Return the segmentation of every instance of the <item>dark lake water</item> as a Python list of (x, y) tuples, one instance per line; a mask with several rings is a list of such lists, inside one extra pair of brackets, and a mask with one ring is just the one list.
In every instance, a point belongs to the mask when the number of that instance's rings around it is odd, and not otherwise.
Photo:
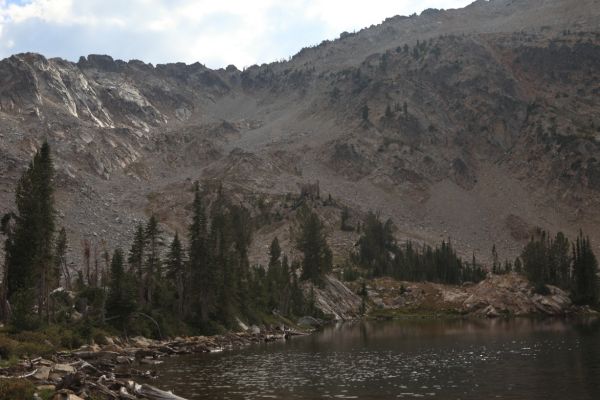
[(479, 321), (449, 320), (440, 321), (420, 320), (377, 322), (360, 322), (329, 327), (313, 336), (297, 338), (286, 342), (252, 346), (236, 351), (171, 358), (157, 368), (161, 378), (151, 383), (190, 399), (385, 399), (410, 398), (457, 399), (555, 399), (567, 400), (600, 399), (600, 325), (597, 320), (579, 321), (517, 319), (513, 320), (483, 320)]

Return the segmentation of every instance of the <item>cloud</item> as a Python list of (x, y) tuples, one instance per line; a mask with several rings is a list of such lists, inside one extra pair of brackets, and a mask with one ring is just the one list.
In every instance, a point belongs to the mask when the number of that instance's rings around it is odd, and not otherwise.
[(288, 0), (284, 2), (273, 0), (81, 0), (0, 0), (0, 56), (5, 57), (16, 52), (35, 51), (50, 57), (61, 57), (72, 60), (91, 53), (109, 54), (126, 60), (134, 58), (155, 63), (182, 61), (189, 63), (199, 61), (211, 67), (222, 67), (232, 63), (240, 67), (286, 58), (304, 47), (337, 37), (343, 31), (353, 31), (380, 22), (387, 17), (411, 14), (427, 8), (455, 8), (467, 5), (471, 0), (359, 0)]

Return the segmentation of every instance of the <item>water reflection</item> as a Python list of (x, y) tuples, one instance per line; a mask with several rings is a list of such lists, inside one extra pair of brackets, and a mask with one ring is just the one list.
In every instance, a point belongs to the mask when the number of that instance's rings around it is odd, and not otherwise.
[(525, 399), (600, 399), (600, 325), (597, 320), (578, 321), (518, 319), (514, 320), (436, 321), (360, 322), (331, 326), (319, 334), (282, 343), (255, 346), (239, 351), (169, 359), (160, 368), (161, 379), (155, 383), (192, 399), (243, 399), (266, 398), (295, 399), (342, 398), (379, 399), (426, 397), (445, 399), (479, 399), (486, 398)]

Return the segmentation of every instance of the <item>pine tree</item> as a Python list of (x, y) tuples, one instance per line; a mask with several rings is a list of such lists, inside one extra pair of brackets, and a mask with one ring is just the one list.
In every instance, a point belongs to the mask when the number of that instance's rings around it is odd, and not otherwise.
[(231, 237), (233, 244), (232, 265), (233, 281), (232, 283), (238, 310), (243, 315), (249, 314), (249, 298), (248, 294), (249, 286), (249, 275), (250, 267), (248, 257), (248, 251), (252, 238), (252, 225), (250, 213), (243, 206), (229, 206)]
[(361, 112), (361, 113), (363, 121), (368, 121), (369, 119), (369, 108), (367, 104), (366, 104), (362, 107)]
[(516, 273), (521, 274), (522, 272), (522, 263), (520, 258), (518, 257), (516, 257), (514, 263), (514, 268)]
[(9, 293), (8, 294), (9, 288), (7, 283), (9, 274), (10, 258), (12, 246), (14, 246), (13, 242), (14, 236), (15, 215), (11, 213), (7, 213), (2, 218), (0, 226), (0, 232), (5, 235), (4, 248), (4, 260), (2, 272), (3, 277), (0, 289), (0, 320), (7, 321), (10, 316)]
[(10, 217), (14, 220), (14, 224), (10, 231), (10, 237), (6, 243), (6, 295), (9, 302), (13, 298), (18, 303), (19, 313), (23, 314), (21, 322), (25, 321), (32, 310), (33, 304), (37, 299), (38, 313), (39, 317), (45, 316), (49, 318), (49, 296), (52, 278), (54, 249), (55, 219), (53, 178), (54, 174), (53, 164), (49, 144), (45, 141), (18, 182), (15, 202), (18, 211)]
[(523, 268), (528, 279), (538, 290), (542, 289), (545, 284), (546, 270), (548, 259), (547, 241), (545, 232), (541, 232), (540, 238), (536, 241), (533, 237), (525, 247), (521, 255), (521, 259), (523, 260)]
[(209, 264), (210, 277), (207, 281), (207, 286), (208, 294), (210, 299), (216, 299), (216, 304), (209, 304), (209, 311), (215, 311), (215, 318), (226, 326), (232, 325), (236, 309), (237, 301), (235, 289), (233, 285), (234, 280), (231, 233), (228, 216), (226, 212), (224, 201), (220, 195), (213, 206), (209, 242), (210, 266)]
[(291, 269), (290, 298), (290, 312), (292, 315), (299, 316), (305, 314), (305, 303), (306, 303), (302, 289), (298, 281), (298, 277), (297, 270), (301, 267), (295, 262), (291, 265)]
[[(192, 205), (192, 222), (189, 228), (188, 236), (189, 246), (189, 260), (188, 283), (185, 290), (187, 294), (185, 301), (185, 314), (188, 314), (193, 304), (200, 309), (200, 318), (203, 322), (207, 322), (211, 311), (214, 305), (214, 271), (210, 270), (209, 264), (207, 224), (205, 209), (200, 191), (199, 183), (195, 181), (194, 188), (194, 199)], [(194, 298), (191, 297), (194, 292)]]
[(114, 252), (110, 267), (110, 280), (109, 284), (108, 297), (106, 301), (106, 312), (112, 325), (118, 328), (122, 329), (126, 326), (130, 316), (135, 310), (136, 306), (135, 301), (136, 294), (132, 275), (125, 272), (124, 265), (124, 258), (123, 251), (118, 247)]
[(358, 242), (359, 246), (359, 261), (362, 266), (366, 268), (375, 276), (391, 275), (392, 269), (392, 259), (391, 255), (397, 247), (393, 235), (393, 226), (392, 221), (388, 219), (384, 224), (376, 214), (369, 212), (363, 224), (362, 234)]
[(278, 239), (276, 236), (271, 243), (269, 251), (269, 256), (270, 256), (266, 278), (269, 296), (269, 300), (268, 305), (271, 311), (278, 308), (281, 300), (283, 275), (281, 265), (281, 250)]
[(279, 307), (280, 312), (284, 315), (289, 315), (290, 311), (291, 295), (291, 273), (288, 259), (286, 255), (284, 255), (281, 262), (280, 300)]
[(269, 263), (269, 267), (279, 264), (281, 255), (281, 246), (280, 248), (278, 237), (274, 237), (274, 238), (271, 243), (269, 250), (269, 257), (270, 255)]
[(167, 273), (167, 277), (175, 288), (176, 294), (176, 311), (179, 317), (182, 318), (184, 314), (185, 278), (185, 267), (183, 257), (183, 249), (177, 231), (170, 246), (166, 261)]
[(584, 237), (581, 231), (573, 247), (573, 283), (572, 296), (574, 303), (579, 304), (596, 305), (598, 302), (600, 289), (598, 279), (598, 263), (591, 247), (590, 241), (588, 237)]
[(499, 274), (500, 272), (500, 268), (499, 259), (495, 244), (494, 244), (492, 248), (492, 273), (495, 274)]
[(324, 225), (317, 214), (310, 210), (306, 204), (300, 210), (298, 215), (299, 223), (299, 228), (296, 234), (296, 248), (303, 254), (302, 265), (302, 279), (311, 281), (318, 284), (322, 282), (323, 276), (332, 270), (332, 253), (327, 243)]
[(387, 104), (385, 111), (385, 116), (388, 120), (389, 119), (393, 118), (393, 113), (391, 108), (389, 104)]
[(137, 227), (132, 245), (128, 256), (129, 272), (132, 275), (136, 277), (138, 292), (138, 302), (142, 307), (145, 303), (145, 295), (144, 272), (145, 237), (143, 225), (140, 223)]
[(152, 215), (147, 224), (144, 233), (146, 253), (146, 258), (144, 266), (145, 272), (145, 284), (146, 302), (151, 308), (154, 304), (153, 294), (154, 295), (159, 281), (162, 275), (160, 254), (163, 246), (160, 229), (158, 225), (158, 221), (155, 215)]
[(566, 289), (570, 288), (570, 269), (571, 265), (570, 250), (570, 242), (562, 232), (558, 232), (556, 235), (554, 240), (551, 245), (550, 252), (551, 273), (550, 282), (552, 284), (560, 287)]

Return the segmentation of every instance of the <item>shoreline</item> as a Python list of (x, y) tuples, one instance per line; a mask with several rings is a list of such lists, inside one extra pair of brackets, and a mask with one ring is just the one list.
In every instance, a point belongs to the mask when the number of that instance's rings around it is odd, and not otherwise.
[[(337, 321), (326, 321), (320, 328), (303, 331), (295, 330), (268, 329), (258, 332), (229, 332), (221, 335), (178, 337), (162, 340), (149, 339), (141, 336), (131, 338), (105, 337), (106, 344), (97, 344), (85, 345), (75, 350), (55, 351), (47, 358), (22, 359), (15, 366), (0, 368), (0, 382), (10, 380), (26, 380), (34, 386), (37, 394), (46, 394), (46, 397), (35, 397), (41, 399), (54, 399), (80, 400), (94, 394), (99, 394), (109, 399), (188, 400), (172, 393), (160, 389), (145, 382), (159, 377), (152, 368), (163, 363), (163, 358), (206, 353), (237, 350), (255, 344), (277, 342), (288, 340), (295, 336), (308, 336)], [(525, 315), (504, 315), (492, 319), (481, 315), (434, 311), (414, 313), (408, 313), (404, 310), (396, 309), (397, 314), (393, 317), (387, 316), (368, 315), (341, 323), (367, 321), (455, 320), (488, 320), (551, 319), (574, 320), (581, 318), (600, 318), (596, 311), (572, 313), (558, 316), (541, 314)]]
[(136, 380), (152, 378), (156, 376), (152, 368), (162, 363), (163, 358), (184, 355), (236, 350), (254, 344), (275, 342), (287, 340), (294, 336), (310, 335), (314, 330), (310, 331), (267, 329), (258, 333), (244, 332), (231, 332), (219, 335), (180, 337), (163, 340), (148, 339), (140, 336), (127, 339), (115, 337), (105, 337), (106, 344), (85, 345), (75, 350), (55, 351), (50, 357), (44, 358), (22, 359), (15, 366), (0, 368), (0, 381), (17, 380), (27, 380), (34, 385), (38, 394), (52, 394), (52, 399), (79, 400), (94, 393), (113, 399), (186, 400), (175, 395), (145, 383), (139, 384)]

